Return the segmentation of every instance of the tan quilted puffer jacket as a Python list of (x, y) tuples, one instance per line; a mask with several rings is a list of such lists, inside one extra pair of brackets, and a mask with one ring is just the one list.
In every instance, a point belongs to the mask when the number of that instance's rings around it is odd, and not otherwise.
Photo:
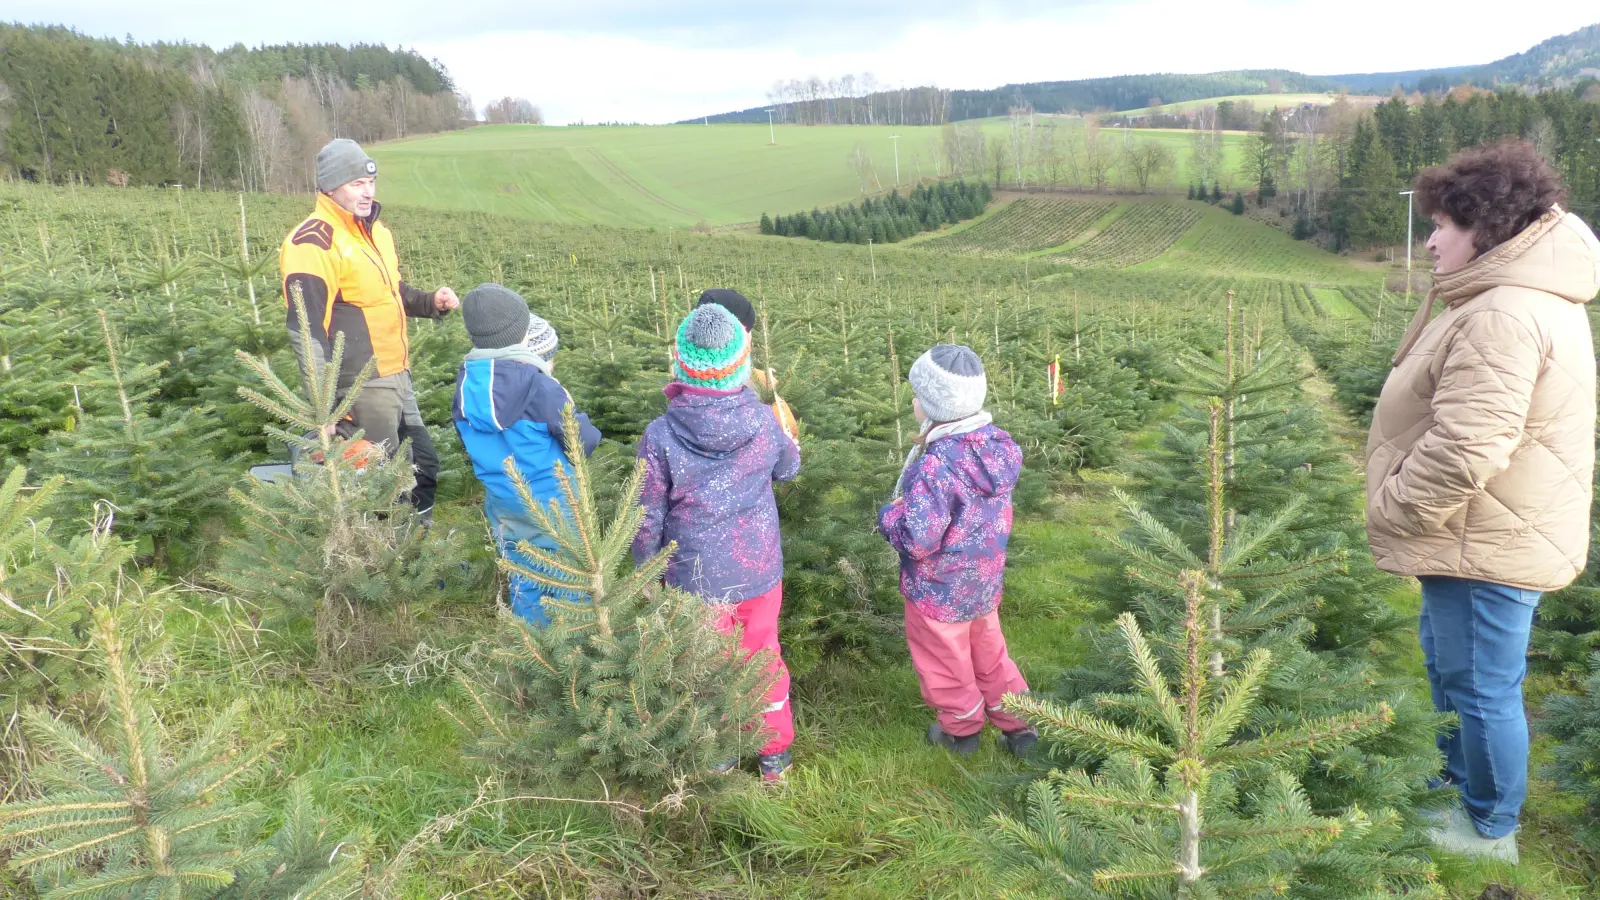
[[(1596, 364), (1586, 304), (1600, 289), (1600, 242), (1582, 219), (1556, 208), (1514, 238), (1454, 272), (1442, 275), (1412, 323), (1375, 409), (1366, 455), (1367, 529), (1374, 560), (1382, 570), (1401, 575), (1439, 575), (1479, 579), (1536, 591), (1558, 590), (1574, 580), (1586, 562), (1596, 434)], [(1436, 300), (1447, 308), (1435, 321), (1427, 321)]]

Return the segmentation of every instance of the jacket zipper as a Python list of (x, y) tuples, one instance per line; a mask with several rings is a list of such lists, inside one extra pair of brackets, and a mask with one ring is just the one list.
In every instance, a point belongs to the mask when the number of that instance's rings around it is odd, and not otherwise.
[[(380, 251), (377, 247), (371, 232), (369, 223), (362, 219), (352, 216), (357, 224), (357, 230), (365, 237), (363, 252), (374, 262), (388, 287), (400, 315), (400, 335), (402, 340), (403, 364), (403, 371), (409, 370), (409, 338), (407, 318), (402, 299), (396, 286), (390, 277)], [(370, 247), (372, 251), (369, 255), (366, 251), (366, 247)]]

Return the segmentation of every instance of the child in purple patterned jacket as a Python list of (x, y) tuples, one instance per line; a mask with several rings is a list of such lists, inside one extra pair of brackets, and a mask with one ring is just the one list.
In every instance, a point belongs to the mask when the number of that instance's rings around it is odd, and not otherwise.
[(975, 752), (986, 720), (1001, 730), (1001, 744), (1019, 757), (1028, 754), (1038, 737), (1027, 723), (1001, 708), (1001, 697), (1029, 689), (1008, 651), (998, 618), (1008, 542), (1012, 526), (1012, 493), (1021, 469), (1021, 450), (1006, 432), (995, 427), (983, 407), (987, 386), (981, 359), (966, 346), (940, 344), (918, 358), (910, 370), (915, 412), (922, 426), (896, 486), (895, 499), (880, 510), (879, 529), (900, 554), (907, 640), (924, 701), (938, 712), (926, 740), (964, 756)]
[(645, 514), (632, 548), (636, 564), (650, 558), (672, 541), (678, 548), (665, 574), (667, 583), (700, 596), (717, 610), (717, 628), (726, 632), (742, 625), (742, 646), (749, 654), (769, 650), (777, 677), (769, 693), (764, 721), (772, 736), (759, 752), (758, 762), (764, 778), (779, 781), (789, 764), (794, 727), (788, 694), (789, 678), (778, 643), (778, 620), (781, 609), (783, 563), (773, 482), (794, 479), (800, 464), (798, 444), (782, 429), (777, 418), (750, 387), (750, 336), (734, 313), (714, 302), (697, 307), (677, 330), (674, 382), (667, 386), (668, 410), (646, 428), (637, 452), (647, 465), (641, 501)]

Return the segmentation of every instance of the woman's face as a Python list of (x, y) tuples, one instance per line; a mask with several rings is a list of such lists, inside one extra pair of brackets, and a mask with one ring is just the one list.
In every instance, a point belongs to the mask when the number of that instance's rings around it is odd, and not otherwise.
[(913, 410), (915, 419), (919, 424), (925, 422), (927, 417), (920, 403), (920, 400), (914, 396), (913, 401)]
[(1432, 218), (1435, 228), (1425, 244), (1434, 257), (1433, 272), (1438, 273), (1452, 272), (1470, 263), (1478, 255), (1475, 246), (1476, 230), (1461, 227), (1445, 213), (1434, 213)]

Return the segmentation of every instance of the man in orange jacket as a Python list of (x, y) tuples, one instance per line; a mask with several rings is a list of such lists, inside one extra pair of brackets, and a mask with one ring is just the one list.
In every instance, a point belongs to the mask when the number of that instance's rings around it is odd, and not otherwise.
[[(391, 455), (408, 440), (417, 477), (410, 501), (426, 519), (431, 519), (438, 469), (437, 455), (418, 408), (410, 376), (406, 317), (437, 319), (460, 305), (455, 292), (447, 286), (430, 293), (405, 283), (400, 276), (393, 236), (379, 220), (380, 206), (375, 200), (377, 165), (354, 140), (336, 139), (324, 146), (317, 156), (317, 199), (314, 211), (285, 238), (280, 251), (280, 267), (287, 305), (289, 336), (302, 368), (311, 363), (323, 366), (330, 358), (335, 334), (344, 334), (344, 350), (337, 384), (342, 397), (369, 361), (375, 361), (375, 371), (357, 397), (350, 414), (354, 426)], [(293, 289), (299, 287), (309, 318), (310, 344), (302, 340), (302, 324), (294, 313)]]

